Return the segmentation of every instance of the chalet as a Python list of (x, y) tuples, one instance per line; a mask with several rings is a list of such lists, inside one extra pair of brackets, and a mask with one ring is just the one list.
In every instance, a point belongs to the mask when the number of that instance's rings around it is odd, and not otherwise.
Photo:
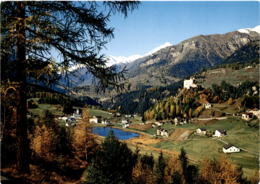
[(164, 124), (161, 122), (157, 121), (153, 124), (156, 124), (158, 126), (162, 126)]
[(79, 109), (76, 109), (76, 110), (73, 114), (72, 116), (77, 119), (80, 119), (82, 115), (81, 111), (83, 110)]
[(125, 115), (125, 118), (131, 118), (133, 116), (129, 114), (130, 115)]
[(188, 89), (193, 88), (197, 88), (197, 86), (194, 82), (194, 78), (190, 78), (189, 80), (184, 80), (184, 85), (183, 83), (184, 87), (184, 88)]
[(251, 110), (247, 112), (250, 113), (257, 117), (259, 120), (260, 118), (260, 110), (258, 109), (253, 109), (255, 110)]
[(240, 152), (240, 149), (231, 144), (228, 144), (223, 147), (223, 152), (226, 153), (231, 153)]
[(127, 122), (126, 124), (122, 124), (122, 127), (125, 128), (129, 127), (129, 124)]
[(95, 116), (93, 116), (93, 117), (89, 119), (89, 123), (98, 123), (98, 118)]
[(128, 124), (128, 121), (127, 120), (123, 120), (122, 119), (121, 124)]
[(174, 120), (173, 120), (175, 125), (179, 125), (177, 124), (181, 122), (181, 118), (179, 117), (175, 117)]
[(248, 113), (243, 113), (241, 117), (242, 119), (248, 121), (252, 119), (253, 117), (253, 113), (250, 113), (246, 112)]
[(62, 120), (66, 121), (68, 119), (69, 118), (65, 116), (64, 117), (60, 117), (57, 119)]
[(215, 130), (215, 134), (214, 132), (213, 137), (221, 137), (225, 135), (227, 135), (226, 132), (226, 130)]
[(188, 120), (184, 119), (179, 122), (180, 125), (187, 124)]
[(205, 109), (210, 109), (212, 106), (209, 102), (204, 104), (203, 105)]
[(158, 128), (156, 132), (156, 135), (164, 137), (169, 137), (169, 135), (168, 131), (164, 129)]
[(196, 131), (197, 134), (202, 135), (206, 135), (207, 132), (205, 128), (198, 128)]
[(101, 124), (106, 125), (110, 124), (109, 123), (107, 120), (103, 120), (102, 119)]
[(115, 115), (115, 117), (121, 117), (121, 113), (118, 113), (118, 111)]

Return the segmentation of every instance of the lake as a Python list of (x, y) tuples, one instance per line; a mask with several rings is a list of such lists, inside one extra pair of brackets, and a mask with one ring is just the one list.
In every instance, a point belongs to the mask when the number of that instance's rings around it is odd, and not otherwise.
[(92, 129), (92, 133), (102, 136), (106, 137), (111, 130), (112, 130), (115, 136), (116, 137), (120, 140), (126, 140), (134, 137), (138, 137), (140, 135), (137, 133), (135, 133), (121, 130), (116, 128), (108, 127), (93, 127)]

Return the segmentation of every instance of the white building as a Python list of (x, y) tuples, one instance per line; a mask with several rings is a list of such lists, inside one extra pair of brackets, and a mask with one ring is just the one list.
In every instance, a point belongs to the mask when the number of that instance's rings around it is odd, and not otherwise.
[(231, 153), (240, 152), (240, 149), (234, 146), (235, 145), (228, 144), (223, 147), (223, 152), (226, 153)]
[(167, 130), (158, 128), (156, 132), (156, 135), (164, 137), (169, 137), (169, 134)]
[(181, 118), (177, 117), (175, 117), (174, 120), (173, 120), (175, 125), (179, 125), (178, 124), (181, 120)]
[(260, 110), (256, 109), (257, 110), (253, 110), (247, 111), (250, 113), (251, 113), (259, 119), (260, 119)]
[(224, 130), (215, 130), (215, 133), (212, 135), (215, 137), (221, 137), (225, 135), (226, 135), (226, 131)]
[(129, 126), (128, 122), (127, 124), (123, 124), (122, 127), (124, 128), (128, 128)]
[(127, 120), (123, 120), (122, 119), (121, 124), (128, 124), (128, 121)]
[(209, 109), (213, 106), (209, 103), (204, 103), (206, 104), (203, 104), (205, 109)]
[(206, 129), (204, 128), (198, 128), (196, 131), (196, 133), (202, 135), (206, 135)]
[(107, 120), (103, 120), (102, 119), (101, 124), (106, 125), (108, 125), (109, 124)]
[(197, 88), (197, 86), (194, 82), (194, 78), (190, 78), (189, 80), (184, 80), (184, 88), (188, 89), (193, 88)]
[(161, 122), (157, 121), (153, 124), (156, 124), (158, 126), (162, 126), (164, 124)]
[(88, 122), (93, 123), (98, 123), (98, 118), (95, 116), (94, 116), (88, 120), (90, 121)]
[(252, 113), (243, 113), (242, 115), (242, 119), (248, 121), (252, 119), (253, 115)]
[(69, 117), (60, 117), (57, 119), (66, 121), (68, 118)]

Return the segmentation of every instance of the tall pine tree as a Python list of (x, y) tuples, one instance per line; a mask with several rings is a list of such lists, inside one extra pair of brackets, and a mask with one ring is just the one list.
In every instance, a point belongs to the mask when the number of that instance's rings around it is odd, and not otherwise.
[(87, 184), (127, 184), (131, 183), (132, 177), (132, 171), (136, 161), (137, 155), (132, 152), (127, 146), (126, 144), (121, 142), (117, 140), (112, 131), (111, 131), (104, 141), (101, 145), (100, 148), (97, 152), (95, 157), (88, 168)]
[[(99, 79), (99, 87), (103, 89), (110, 86), (118, 88), (123, 87), (118, 83), (123, 77), (123, 71), (119, 72), (115, 71), (115, 68), (106, 66), (106, 58), (100, 52), (105, 45), (113, 36), (114, 29), (108, 26), (110, 16), (114, 13), (121, 13), (126, 16), (131, 11), (137, 7), (138, 3), (136, 2), (118, 1), (114, 2), (110, 1), (104, 2), (103, 6), (99, 6), (102, 2), (88, 1), (82, 2), (60, 1), (21, 1), (11, 2), (1, 2), (1, 63), (3, 67), (1, 73), (1, 86), (5, 85), (7, 88), (11, 86), (16, 89), (16, 111), (17, 129), (16, 133), (17, 141), (17, 169), (22, 172), (29, 172), (29, 145), (27, 135), (27, 122), (26, 115), (27, 111), (26, 98), (26, 87), (28, 79), (41, 79), (45, 81), (57, 80), (58, 73), (66, 74), (70, 67), (79, 64), (87, 68), (87, 70)], [(55, 52), (60, 56), (60, 62), (54, 62), (52, 57)]]

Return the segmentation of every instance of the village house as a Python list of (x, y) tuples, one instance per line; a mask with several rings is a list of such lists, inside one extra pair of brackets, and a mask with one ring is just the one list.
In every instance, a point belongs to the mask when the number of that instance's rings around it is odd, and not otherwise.
[(182, 119), (179, 117), (175, 117), (174, 120), (173, 120), (175, 125), (178, 125), (181, 121)]
[(115, 117), (121, 117), (121, 113), (117, 112), (116, 114), (115, 112)]
[(89, 123), (98, 123), (98, 118), (95, 116), (93, 116), (93, 117), (89, 119)]
[(131, 118), (133, 116), (129, 114), (124, 116), (126, 117), (124, 118)]
[(58, 117), (59, 120), (64, 120), (65, 121), (69, 118), (65, 116), (63, 117)]
[(158, 126), (162, 126), (164, 124), (161, 122), (157, 121), (153, 124), (156, 124)]
[(228, 144), (223, 147), (223, 152), (226, 153), (231, 153), (240, 152), (240, 149), (231, 144)]
[(107, 120), (103, 120), (102, 119), (101, 124), (106, 125), (110, 124), (109, 123)]
[(198, 128), (196, 131), (197, 134), (202, 135), (206, 135), (207, 132), (205, 128)]
[(193, 88), (197, 88), (197, 86), (194, 82), (194, 78), (190, 78), (189, 80), (184, 80), (184, 88), (188, 89)]
[(250, 113), (246, 112), (248, 113), (243, 113), (241, 117), (242, 119), (248, 121), (252, 119), (253, 117), (253, 113)]
[(128, 122), (127, 124), (122, 124), (122, 128), (128, 128), (129, 126)]
[(260, 110), (259, 109), (256, 109), (248, 111), (248, 113), (251, 113), (259, 119), (260, 119)]
[(225, 135), (227, 135), (226, 132), (226, 130), (215, 130), (215, 134), (214, 132), (213, 137), (221, 137)]
[(121, 123), (123, 128), (125, 128), (129, 127), (129, 122), (126, 120), (122, 120)]
[(128, 121), (127, 120), (123, 120), (122, 119), (121, 124), (128, 124)]
[(182, 119), (179, 123), (180, 125), (187, 124), (188, 120), (184, 119)]
[(164, 137), (169, 137), (169, 135), (168, 131), (164, 129), (158, 128), (156, 132), (156, 135)]
[(82, 115), (81, 112), (83, 110), (79, 109), (76, 109), (76, 110), (73, 114), (72, 116), (77, 119), (80, 119)]
[(209, 102), (204, 104), (203, 105), (205, 109), (210, 109), (212, 106)]

